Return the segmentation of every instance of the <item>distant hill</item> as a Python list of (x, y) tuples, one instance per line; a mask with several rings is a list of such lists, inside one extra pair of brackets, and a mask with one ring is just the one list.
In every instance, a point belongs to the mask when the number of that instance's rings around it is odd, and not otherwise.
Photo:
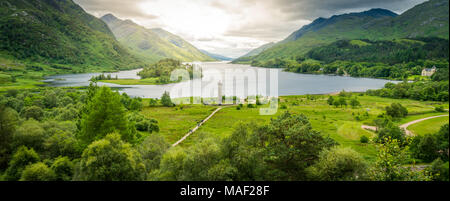
[(247, 58), (246, 62), (255, 61), (261, 62), (277, 58), (291, 58), (304, 55), (311, 49), (332, 43), (339, 40), (367, 39), (372, 40), (389, 40), (403, 38), (432, 37), (449, 38), (449, 0), (431, 0), (418, 5), (399, 15), (384, 9), (372, 9), (364, 12), (336, 15), (329, 18), (319, 18), (315, 20), (310, 24), (303, 27), (272, 47), (251, 58)]
[(170, 58), (182, 61), (213, 61), (214, 59), (203, 53), (182, 38), (164, 30), (159, 28), (155, 29), (148, 29), (137, 24), (129, 20), (122, 20), (111, 14), (107, 14), (101, 18), (109, 27), (119, 42), (128, 47), (131, 51), (147, 61), (155, 62), (164, 58)]
[(52, 66), (69, 70), (74, 66), (83, 66), (83, 70), (77, 69), (77, 71), (87, 71), (93, 68), (109, 70), (135, 68), (141, 64), (139, 59), (135, 57), (124, 47), (120, 43), (116, 41), (112, 33), (104, 22), (97, 18), (87, 13), (79, 6), (71, 0), (45, 0), (41, 1), (31, 0), (0, 0), (0, 51), (4, 56), (13, 57), (19, 60), (49, 64), (54, 64), (65, 65), (64, 67), (52, 65)]
[(214, 59), (222, 61), (231, 61), (234, 59), (232, 58), (231, 58), (217, 54), (211, 53), (205, 50), (199, 50), (203, 53), (209, 56)]
[(240, 57), (233, 62), (237, 63), (235, 62), (241, 62), (251, 60), (248, 58), (250, 58), (259, 54), (267, 49), (268, 49), (274, 46), (276, 44), (273, 42), (269, 43), (268, 43), (261, 46)]

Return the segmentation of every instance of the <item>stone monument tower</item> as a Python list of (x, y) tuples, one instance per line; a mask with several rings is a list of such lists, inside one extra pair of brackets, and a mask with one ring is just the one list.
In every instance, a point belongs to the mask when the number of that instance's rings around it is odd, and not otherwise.
[(223, 90), (223, 86), (222, 81), (219, 81), (218, 84), (218, 91), (217, 104), (221, 105), (222, 103)]

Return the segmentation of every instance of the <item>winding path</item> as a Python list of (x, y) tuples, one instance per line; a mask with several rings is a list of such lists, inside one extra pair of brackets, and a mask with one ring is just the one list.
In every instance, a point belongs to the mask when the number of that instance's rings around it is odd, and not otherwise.
[(410, 131), (406, 129), (411, 125), (414, 124), (427, 120), (435, 118), (443, 117), (448, 116), (450, 115), (438, 115), (440, 116), (436, 116), (424, 118), (412, 121), (407, 123), (400, 126), (400, 128), (405, 130), (406, 134), (406, 135), (410, 136), (415, 135)]
[(188, 137), (195, 132), (205, 123), (210, 119), (218, 112), (224, 107), (220, 107), (218, 108), (205, 119), (198, 124), (197, 125), (194, 129), (191, 130), (184, 136), (178, 141), (174, 144), (171, 146), (174, 147), (180, 144), (181, 143)]
[[(448, 115), (438, 115), (440, 116), (436, 116), (428, 117), (416, 120), (403, 124), (399, 126), (400, 128), (405, 130), (406, 134), (406, 135), (411, 136), (415, 134), (410, 131), (406, 129), (411, 125), (427, 120), (441, 117), (450, 116)], [(373, 126), (362, 125), (361, 128), (364, 129), (368, 130), (377, 131), (377, 127)]]

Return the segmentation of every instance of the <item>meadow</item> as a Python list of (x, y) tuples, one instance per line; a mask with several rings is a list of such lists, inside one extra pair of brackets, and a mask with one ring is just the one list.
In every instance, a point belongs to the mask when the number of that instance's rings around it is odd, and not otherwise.
[[(186, 148), (195, 143), (200, 136), (207, 135), (215, 138), (219, 140), (229, 135), (233, 132), (236, 125), (240, 122), (245, 123), (266, 124), (273, 118), (287, 111), (296, 114), (305, 114), (309, 119), (314, 129), (321, 132), (324, 135), (329, 136), (338, 142), (342, 147), (349, 147), (362, 154), (365, 159), (369, 161), (374, 161), (377, 152), (375, 143), (360, 143), (360, 137), (365, 136), (371, 138), (377, 135), (373, 132), (361, 128), (362, 125), (373, 125), (373, 120), (385, 112), (385, 107), (395, 102), (400, 103), (408, 109), (409, 113), (407, 117), (395, 120), (395, 124), (400, 125), (407, 122), (425, 117), (441, 115), (446, 113), (440, 113), (435, 111), (435, 106), (443, 106), (448, 109), (448, 103), (428, 101), (419, 101), (404, 99), (394, 99), (377, 97), (354, 93), (352, 97), (356, 97), (361, 104), (360, 107), (352, 108), (351, 106), (343, 107), (338, 107), (327, 105), (328, 95), (315, 95), (293, 96), (280, 97), (279, 109), (275, 115), (265, 116), (259, 114), (260, 108), (268, 107), (265, 105), (261, 105), (256, 108), (250, 108), (245, 105), (239, 109), (236, 109), (240, 106), (226, 106), (211, 119), (202, 126), (199, 130), (179, 145)], [(154, 118), (159, 121), (160, 130), (159, 134), (165, 137), (168, 142), (173, 143), (177, 141), (199, 122), (215, 110), (218, 106), (192, 105), (184, 105), (171, 108), (161, 107), (144, 107), (143, 114), (147, 117)], [(432, 124), (425, 122), (413, 125), (415, 130), (434, 132), (439, 130), (440, 126), (448, 121), (448, 117), (434, 119)]]

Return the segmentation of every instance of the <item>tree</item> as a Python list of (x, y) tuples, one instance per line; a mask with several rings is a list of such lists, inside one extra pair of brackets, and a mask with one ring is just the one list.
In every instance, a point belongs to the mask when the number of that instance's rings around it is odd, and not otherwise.
[(421, 171), (414, 171), (409, 167), (405, 167), (404, 164), (408, 159), (407, 147), (402, 148), (399, 143), (397, 139), (392, 139), (386, 138), (384, 144), (380, 144), (378, 148), (378, 153), (377, 158), (374, 165), (370, 168), (368, 174), (370, 179), (374, 181), (427, 181), (432, 180), (430, 176), (427, 172)]
[(356, 98), (352, 98), (350, 101), (350, 106), (351, 104), (352, 108), (356, 108), (362, 105), (360, 103)]
[(25, 168), (25, 167), (29, 165), (40, 161), (40, 157), (39, 156), (33, 149), (29, 149), (26, 147), (22, 146), (17, 149), (9, 163), (9, 166), (5, 173), (5, 177), (4, 178), (9, 181), (16, 181), (20, 179), (22, 174), (22, 172)]
[(449, 181), (449, 162), (444, 163), (440, 158), (436, 158), (438, 159), (434, 160), (430, 167), (428, 168), (431, 173), (433, 176), (433, 180), (436, 181)]
[(26, 167), (23, 171), (21, 176), (20, 181), (54, 181), (56, 178), (56, 176), (52, 169), (51, 169), (45, 164), (41, 162), (40, 162), (33, 164)]
[(442, 126), (440, 130), (436, 135), (437, 144), (439, 151), (438, 151), (441, 158), (443, 160), (447, 162), (449, 161), (449, 124), (446, 124)]
[(31, 107), (26, 107), (22, 110), (21, 115), (23, 117), (26, 119), (28, 119), (32, 118), (36, 120), (41, 121), (43, 118), (43, 109), (37, 106), (29, 106)]
[(80, 127), (81, 127), (80, 131), (77, 137), (83, 142), (85, 146), (93, 141), (101, 139), (109, 133), (116, 132), (120, 134), (123, 140), (134, 143), (136, 131), (134, 127), (129, 124), (124, 107), (120, 101), (120, 96), (118, 93), (112, 92), (110, 88), (105, 87), (101, 87), (87, 104), (86, 111), (82, 114)]
[(44, 143), (44, 147), (48, 154), (53, 158), (55, 158), (59, 156), (66, 156), (72, 158), (78, 158), (81, 154), (80, 148), (78, 143), (75, 137), (72, 133), (60, 131), (54, 134), (47, 139), (46, 139)]
[(15, 132), (13, 136), (13, 141), (12, 143), (14, 147), (25, 146), (32, 148), (37, 151), (42, 151), (43, 149), (43, 144), (46, 138), (45, 131), (42, 127), (42, 125), (37, 121), (33, 119), (32, 119), (25, 121)]
[(158, 135), (150, 135), (141, 143), (137, 150), (141, 155), (146, 168), (146, 172), (151, 172), (152, 170), (159, 169), (159, 167), (161, 159), (166, 151), (170, 148), (170, 144), (166, 142), (164, 138)]
[(410, 145), (410, 149), (412, 153), (412, 154), (415, 158), (424, 160), (424, 162), (431, 162), (440, 156), (438, 152), (439, 150), (436, 139), (433, 135), (429, 134), (426, 134), (426, 135), (414, 137)]
[(334, 101), (335, 101), (333, 97), (334, 96), (329, 96), (328, 100), (327, 98), (327, 102), (329, 105), (333, 105)]
[(42, 92), (43, 96), (43, 102), (45, 107), (48, 108), (52, 108), (57, 106), (58, 104), (58, 98), (56, 94), (53, 90), (46, 90)]
[(267, 127), (258, 129), (261, 142), (258, 144), (262, 145), (266, 152), (264, 159), (273, 171), (273, 180), (305, 180), (307, 176), (305, 169), (316, 162), (319, 157), (319, 152), (336, 144), (331, 138), (324, 137), (318, 132), (312, 129), (312, 127), (306, 116), (302, 115), (293, 115), (287, 112), (272, 120), (271, 122)]
[(318, 162), (312, 166), (308, 168), (309, 176), (312, 180), (331, 181), (343, 181), (360, 180), (364, 175), (366, 167), (364, 160), (360, 154), (353, 150), (349, 148), (344, 148), (335, 147), (322, 151), (320, 154)]
[(134, 100), (133, 98), (130, 104), (129, 109), (129, 110), (136, 111), (141, 111), (143, 107), (143, 105), (142, 100), (138, 98), (134, 98)]
[(149, 106), (153, 107), (157, 105), (158, 101), (155, 99), (150, 98), (149, 102)]
[(338, 99), (339, 103), (339, 104), (341, 107), (344, 106), (346, 107), (348, 105), (347, 102), (346, 98), (345, 97), (341, 97)]
[(18, 115), (16, 111), (10, 108), (2, 106), (0, 106), (0, 169), (5, 169), (10, 158), (10, 156), (12, 152), (12, 147), (11, 147), (13, 136), (18, 124)]
[(171, 100), (169, 93), (166, 91), (161, 98), (161, 102), (163, 106), (168, 107), (173, 107), (174, 105)]
[(408, 112), (407, 109), (400, 104), (398, 103), (392, 103), (391, 106), (387, 106), (386, 109), (386, 114), (390, 116), (396, 118), (394, 117), (401, 118), (407, 116)]
[(388, 139), (394, 139), (398, 141), (401, 145), (404, 145), (406, 141), (406, 135), (404, 131), (400, 128), (399, 127), (392, 124), (390, 124), (380, 129), (377, 135), (377, 137), (375, 141), (381, 143), (385, 143), (385, 140)]
[(60, 181), (71, 181), (74, 174), (74, 168), (75, 166), (73, 162), (67, 157), (57, 157), (51, 166), (51, 170), (54, 172), (55, 176), (55, 180)]
[(132, 148), (130, 144), (123, 142), (120, 135), (115, 133), (113, 134), (109, 134), (103, 139), (95, 141), (84, 150), (80, 163), (80, 169), (76, 177), (77, 180), (96, 181), (133, 181), (144, 180), (146, 175), (144, 162), (143, 164), (140, 154)]

